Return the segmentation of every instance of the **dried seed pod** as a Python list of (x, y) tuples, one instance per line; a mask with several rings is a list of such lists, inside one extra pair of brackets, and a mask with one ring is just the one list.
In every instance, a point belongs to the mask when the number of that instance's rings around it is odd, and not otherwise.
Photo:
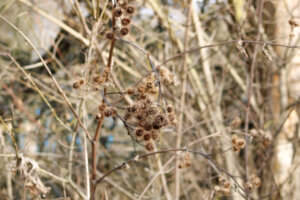
[(130, 24), (131, 23), (131, 19), (129, 18), (122, 18), (121, 21), (122, 26), (126, 26)]
[(237, 140), (237, 144), (236, 145), (241, 149), (243, 149), (245, 147), (246, 141), (243, 139), (241, 138)]
[(233, 148), (234, 153), (235, 152), (239, 152), (240, 150), (240, 148), (239, 147), (234, 145)]
[(250, 131), (250, 135), (254, 137), (256, 137), (260, 134), (259, 133), (256, 129), (251, 129)]
[(94, 82), (100, 84), (104, 82), (104, 80), (99, 74), (97, 77), (96, 75), (93, 79)]
[(237, 144), (238, 137), (236, 136), (238, 135), (232, 135), (232, 144), (235, 145)]
[(148, 133), (144, 135), (144, 139), (145, 141), (149, 141), (151, 139), (151, 135)]
[(173, 107), (170, 105), (168, 105), (167, 108), (167, 112), (169, 113), (173, 112)]
[(145, 127), (143, 128), (147, 131), (150, 131), (152, 128), (152, 124), (150, 122), (146, 122), (143, 127)]
[(149, 89), (153, 88), (153, 82), (150, 81), (146, 83), (146, 88)]
[(144, 93), (145, 91), (145, 87), (141, 85), (142, 86), (139, 86), (137, 90), (138, 90), (139, 93)]
[(261, 186), (261, 181), (259, 177), (255, 177), (252, 181), (252, 184), (255, 185), (253, 186), (257, 188)]
[(139, 137), (143, 136), (144, 132), (144, 130), (140, 128), (139, 128), (137, 129), (136, 129), (135, 133), (137, 137)]
[(126, 92), (128, 95), (133, 95), (135, 92), (135, 90), (131, 88), (128, 88)]
[(249, 183), (249, 182), (244, 185), (246, 191), (250, 192), (253, 191), (253, 187), (252, 183)]
[(84, 80), (82, 78), (80, 81), (79, 79), (79, 84), (82, 85), (84, 84)]
[(163, 115), (160, 114), (155, 117), (155, 121), (156, 121), (160, 123), (164, 122), (165, 118)]
[(134, 104), (133, 106), (129, 106), (127, 109), (127, 111), (131, 113), (135, 113), (137, 110), (136, 106)]
[(153, 151), (154, 149), (154, 147), (152, 143), (150, 142), (145, 145), (147, 146), (145, 146), (148, 151)]
[(126, 8), (126, 12), (131, 15), (132, 14), (135, 12), (135, 8), (133, 6), (129, 6)]
[(146, 99), (147, 97), (148, 96), (144, 93), (142, 93), (139, 95), (139, 99), (142, 100)]
[(161, 128), (163, 126), (158, 125), (160, 124), (153, 123), (152, 127), (153, 125), (153, 129), (156, 129), (157, 130)]
[(104, 110), (104, 115), (105, 117), (109, 117), (113, 115), (113, 113), (112, 109), (108, 108)]
[(157, 114), (159, 115), (155, 116), (153, 123), (153, 128), (158, 129), (166, 125), (167, 125), (167, 121), (165, 117), (161, 114)]
[(122, 12), (121, 8), (116, 8), (114, 11), (113, 15), (116, 17), (121, 17), (122, 16)]
[(119, 6), (124, 9), (126, 9), (128, 4), (129, 3), (125, 0), (121, 1), (119, 1)]
[(114, 34), (112, 32), (108, 32), (107, 34), (106, 32), (106, 38), (110, 40), (114, 39)]
[(296, 27), (300, 25), (295, 21), (292, 19), (291, 19), (287, 22), (291, 25), (289, 26)]
[(231, 183), (229, 181), (225, 181), (223, 184), (224, 188), (230, 188), (231, 187)]
[(120, 33), (122, 36), (126, 36), (129, 32), (129, 29), (126, 27), (122, 27), (120, 31)]
[(271, 143), (271, 138), (267, 136), (264, 136), (263, 139), (263, 145), (264, 147), (268, 147)]
[(144, 117), (140, 112), (137, 116), (136, 114), (136, 119), (140, 121), (144, 121)]
[(74, 89), (78, 89), (81, 85), (79, 81), (77, 81), (73, 83), (73, 87)]
[(147, 104), (145, 102), (141, 102), (143, 103), (140, 103), (139, 107), (141, 108), (139, 109), (145, 110), (147, 108)]
[(101, 114), (98, 113), (96, 116), (96, 120), (99, 120), (101, 118)]
[(185, 162), (185, 167), (187, 168), (191, 166), (191, 162), (190, 161), (186, 161), (188, 162)]
[(151, 107), (146, 110), (146, 113), (149, 117), (149, 115), (153, 115), (152, 116), (158, 113), (158, 109), (157, 108), (152, 106), (153, 107)]

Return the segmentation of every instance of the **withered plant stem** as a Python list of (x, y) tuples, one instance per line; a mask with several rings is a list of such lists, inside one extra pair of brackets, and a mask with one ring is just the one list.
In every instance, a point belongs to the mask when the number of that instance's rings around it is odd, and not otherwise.
[[(99, 144), (99, 138), (101, 134), (101, 127), (104, 119), (104, 115), (105, 114), (101, 113), (101, 116), (98, 122), (94, 137), (91, 143), (92, 143), (92, 167), (91, 186), (91, 200), (95, 200), (96, 189), (97, 187), (96, 181), (97, 167), (97, 151)], [(115, 44), (115, 31), (116, 21), (116, 17), (114, 14), (115, 7), (113, 7), (112, 10), (112, 28), (113, 38), (112, 38), (110, 47), (108, 60), (106, 68), (107, 67), (111, 72), (112, 64), (113, 52)], [(104, 88), (104, 98), (106, 94), (106, 88)]]

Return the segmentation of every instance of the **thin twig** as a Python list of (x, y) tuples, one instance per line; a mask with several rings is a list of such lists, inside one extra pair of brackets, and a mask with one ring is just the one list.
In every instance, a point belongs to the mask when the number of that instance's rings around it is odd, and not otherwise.
[[(177, 135), (176, 144), (176, 148), (180, 148), (181, 144), (183, 127), (183, 116), (185, 104), (185, 96), (186, 96), (188, 69), (187, 58), (188, 57), (184, 56), (182, 74), (183, 72), (182, 81), (181, 96), (180, 103), (180, 111), (178, 124)], [(177, 157), (176, 161), (175, 178), (175, 195), (174, 199), (177, 200), (180, 198), (180, 171), (178, 167), (179, 163), (179, 159)], [(188, 47), (188, 43), (190, 26), (188, 26), (187, 26), (185, 31), (184, 46), (184, 51), (186, 51)], [(189, 25), (190, 24), (190, 20), (192, 16), (192, 1), (189, 1), (189, 9), (187, 19), (187, 24)]]
[[(245, 141), (246, 141), (244, 158), (245, 172), (245, 182), (247, 183), (249, 179), (248, 158), (249, 160), (249, 138), (248, 133), (249, 129), (249, 125), (250, 105), (250, 101), (252, 97), (253, 88), (253, 80), (256, 67), (257, 56), (258, 52), (258, 45), (255, 45), (255, 47), (251, 65), (250, 68), (250, 78), (247, 72), (247, 106), (245, 120)], [(256, 39), (256, 41), (260, 41), (261, 35), (262, 23), (262, 15), (264, 0), (261, 0), (257, 9), (258, 19), (258, 31)], [(245, 190), (246, 194), (246, 199), (248, 200), (249, 198), (249, 190), (248, 192), (246, 188)]]

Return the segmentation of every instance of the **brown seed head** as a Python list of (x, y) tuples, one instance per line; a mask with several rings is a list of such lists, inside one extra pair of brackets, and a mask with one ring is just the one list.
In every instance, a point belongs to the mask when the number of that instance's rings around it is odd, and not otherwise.
[(289, 26), (295, 27), (299, 26), (298, 23), (291, 19), (287, 22), (291, 25)]
[(101, 118), (101, 114), (98, 113), (96, 116), (96, 120), (99, 120)]
[(84, 80), (82, 78), (80, 81), (79, 79), (79, 84), (82, 85), (84, 84)]
[(144, 93), (142, 93), (139, 95), (139, 99), (142, 100), (146, 99), (147, 97), (148, 96)]
[(105, 117), (109, 117), (113, 115), (112, 109), (108, 108), (106, 110), (105, 108), (104, 115)]
[(186, 163), (185, 161), (185, 167), (187, 167), (187, 168), (191, 166), (191, 161), (187, 161)]
[(135, 12), (135, 8), (132, 6), (128, 6), (126, 10), (127, 13), (129, 14), (133, 14)]
[(167, 112), (169, 113), (173, 112), (173, 107), (170, 105), (168, 105), (167, 108)]
[(143, 115), (142, 114), (138, 114), (137, 116), (136, 114), (136, 119), (140, 121), (143, 121), (144, 119)]
[(129, 32), (129, 29), (126, 27), (122, 27), (120, 31), (120, 32), (122, 36), (126, 36)]
[(232, 135), (232, 144), (235, 145), (237, 144), (238, 137), (236, 136), (238, 135)]
[(99, 74), (97, 77), (96, 75), (93, 79), (94, 82), (100, 84), (104, 82), (104, 80)]
[(256, 137), (260, 134), (259, 133), (256, 129), (251, 129), (250, 131), (250, 135), (254, 137)]
[(137, 110), (136, 106), (134, 104), (133, 106), (129, 106), (127, 109), (127, 111), (131, 113), (135, 113)]
[(249, 182), (245, 184), (245, 187), (246, 191), (251, 192), (253, 190), (253, 186), (251, 182), (250, 184)]
[(153, 82), (150, 81), (146, 83), (146, 88), (149, 89), (153, 88)]
[(144, 130), (140, 128), (139, 128), (137, 129), (136, 129), (135, 133), (137, 137), (139, 137), (143, 136), (144, 132)]
[(239, 152), (240, 150), (240, 148), (234, 145), (233, 148), (234, 152)]
[(73, 83), (73, 87), (74, 89), (78, 89), (81, 85), (80, 82), (77, 81)]
[(224, 188), (230, 188), (231, 186), (230, 182), (229, 181), (225, 181), (223, 184)]
[(121, 8), (117, 8), (113, 11), (115, 12), (113, 13), (115, 17), (121, 17), (122, 13), (122, 12)]
[(144, 93), (145, 92), (145, 88), (143, 86), (139, 86), (138, 89), (139, 94), (140, 93)]
[(271, 139), (268, 137), (264, 136), (263, 139), (263, 145), (264, 147), (268, 147), (271, 143)]
[(144, 135), (144, 139), (145, 141), (149, 141), (151, 139), (151, 135), (148, 133)]
[(127, 89), (127, 94), (129, 95), (133, 95), (135, 93), (134, 89), (130, 88)]
[(146, 122), (143, 127), (145, 127), (143, 128), (147, 131), (150, 131), (152, 128), (152, 124), (150, 122)]
[(244, 148), (246, 143), (245, 140), (240, 138), (240, 139), (237, 140), (237, 144), (240, 149)]
[(260, 178), (254, 175), (251, 177), (251, 182), (255, 188), (257, 188), (261, 186), (261, 182)]
[(124, 9), (126, 9), (128, 4), (126, 0), (122, 0), (124, 1), (119, 1), (119, 6)]
[(152, 143), (150, 142), (145, 145), (147, 146), (145, 146), (148, 151), (153, 151), (154, 149), (154, 147)]
[(148, 108), (146, 112), (148, 116), (149, 115), (153, 115), (152, 116), (156, 114), (157, 114), (158, 111), (157, 108), (152, 106), (153, 107)]
[(114, 39), (114, 34), (112, 32), (108, 32), (107, 34), (106, 32), (106, 38), (110, 40)]
[(130, 18), (123, 18), (121, 21), (122, 26), (125, 26), (129, 25), (131, 21)]

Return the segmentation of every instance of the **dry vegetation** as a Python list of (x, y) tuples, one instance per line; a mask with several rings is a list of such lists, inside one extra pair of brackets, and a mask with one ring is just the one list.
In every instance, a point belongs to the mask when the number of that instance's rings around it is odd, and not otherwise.
[[(73, 0), (71, 10), (65, 10), (63, 19), (48, 14), (27, 0), (13, 0), (25, 9), (15, 13), (20, 17), (29, 11), (56, 24), (61, 30), (45, 54), (40, 54), (35, 41), (22, 28), (11, 21), (7, 12), (12, 4), (7, 4), (0, 6), (0, 23), (28, 44), (25, 50), (11, 46), (0, 38), (0, 170), (0, 199), (165, 199), (169, 200), (214, 199), (280, 199), (281, 185), (276, 184), (274, 177), (276, 167), (273, 160), (275, 142), (283, 127), (285, 121), (294, 108), (294, 104), (287, 106), (286, 88), (280, 89), (281, 97), (276, 96), (279, 86), (274, 84), (274, 80), (287, 63), (294, 50), (299, 47), (279, 42), (273, 33), (276, 22), (270, 1), (248, 1), (245, 11), (238, 7), (236, 1), (230, 3), (219, 1), (211, 4), (207, 1), (123, 0)], [(299, 25), (290, 17), (290, 34)], [(284, 56), (278, 57), (278, 48), (285, 51)], [(296, 135), (291, 141), (298, 142)], [(63, 1), (55, 0), (63, 6)], [(276, 110), (280, 104), (284, 106)]]

